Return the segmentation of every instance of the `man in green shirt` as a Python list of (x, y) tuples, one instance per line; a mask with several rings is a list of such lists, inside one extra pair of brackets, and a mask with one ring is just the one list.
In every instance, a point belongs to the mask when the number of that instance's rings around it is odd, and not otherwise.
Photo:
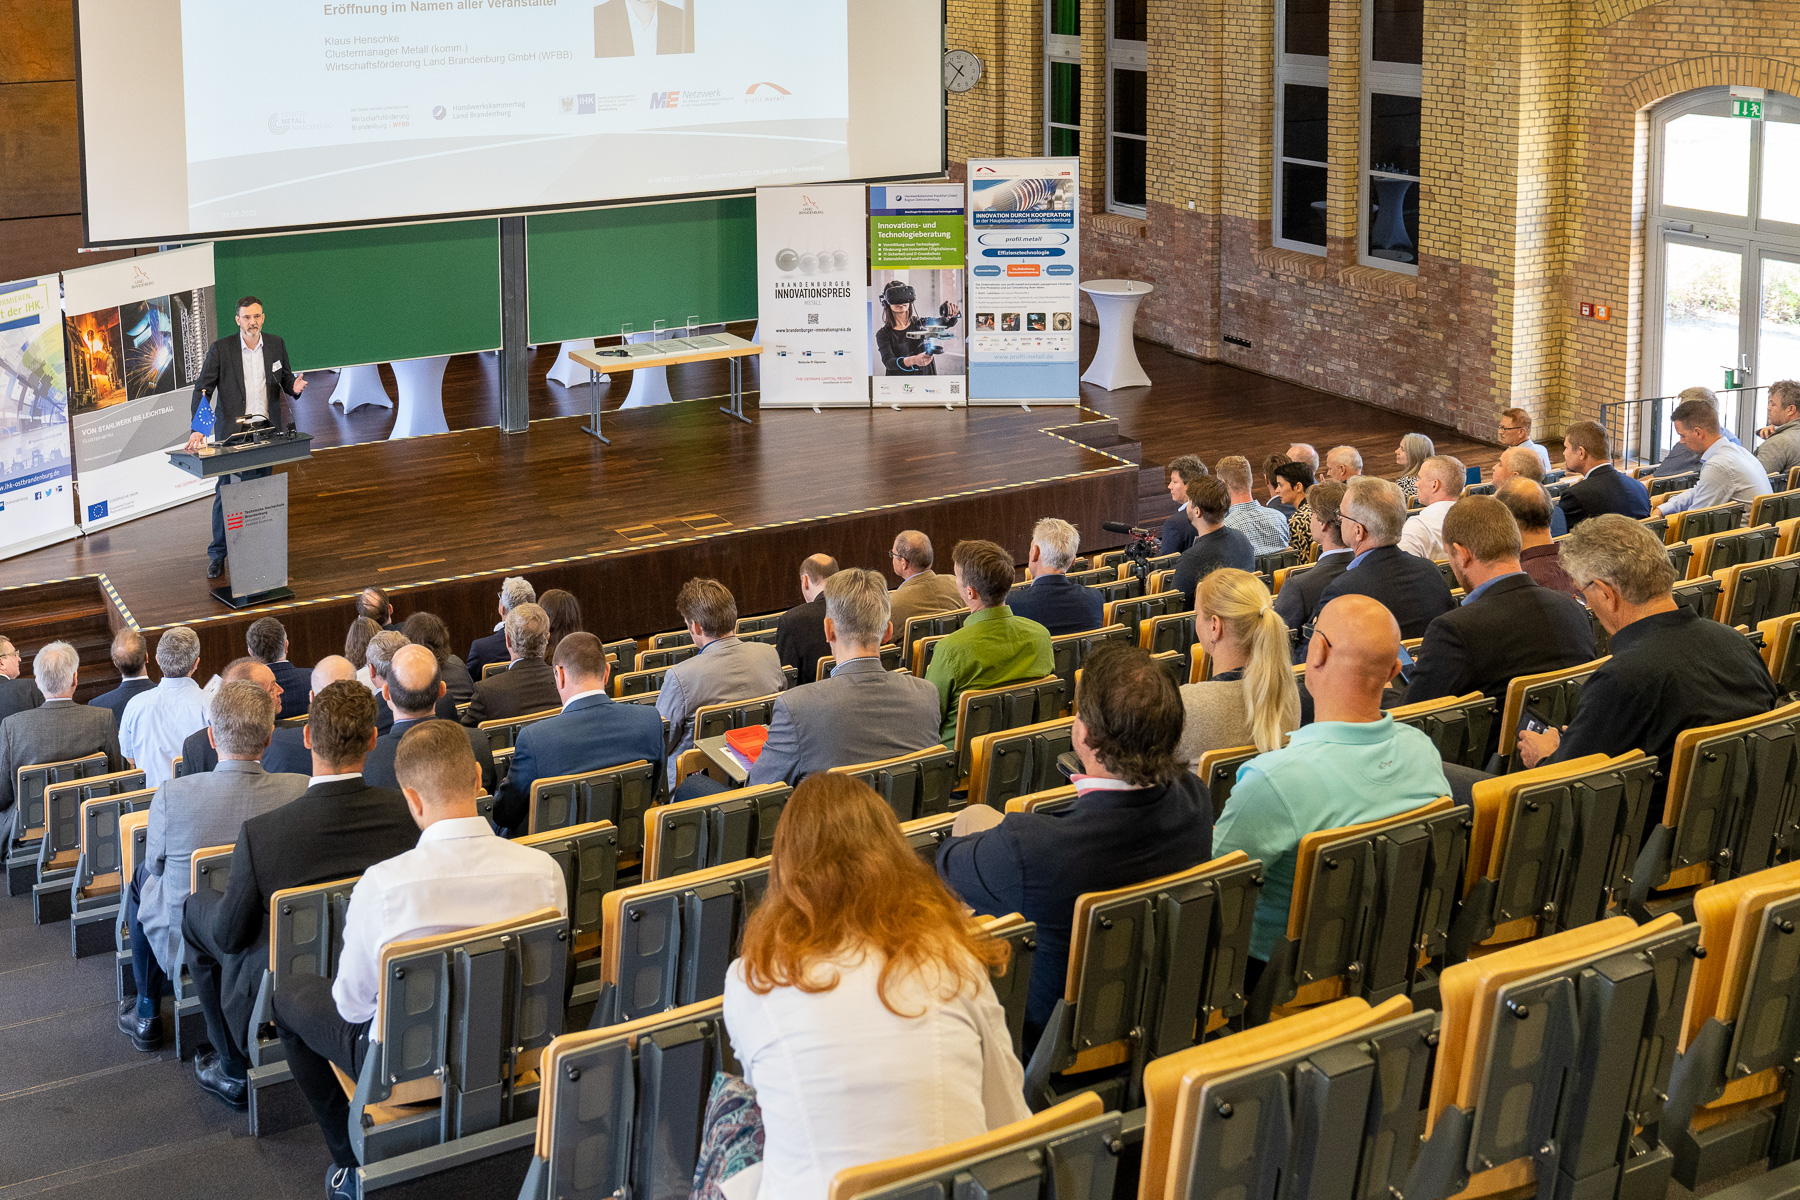
[(1014, 582), (1015, 566), (1010, 556), (997, 544), (981, 540), (960, 541), (953, 550), (954, 578), (964, 604), (972, 610), (961, 628), (939, 642), (925, 677), (938, 689), (942, 711), (941, 739), (947, 748), (955, 745), (960, 693), (1034, 680), (1051, 674), (1054, 666), (1049, 630), (1035, 621), (1013, 615), (1004, 601)]

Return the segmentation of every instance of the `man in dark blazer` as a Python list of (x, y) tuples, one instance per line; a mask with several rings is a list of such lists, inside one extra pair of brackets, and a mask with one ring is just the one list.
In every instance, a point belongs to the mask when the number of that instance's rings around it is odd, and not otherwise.
[(1014, 615), (1038, 621), (1054, 636), (1099, 629), (1103, 624), (1104, 598), (1099, 591), (1068, 580), (1066, 573), (1079, 551), (1079, 535), (1074, 526), (1058, 518), (1044, 518), (1034, 528), (1028, 554), (1029, 585), (1013, 589), (1008, 595), (1007, 603)]
[(16, 799), (14, 792), (18, 768), (29, 765), (64, 761), (105, 751), (110, 772), (124, 768), (115, 724), (108, 711), (73, 702), (78, 670), (79, 654), (68, 642), (56, 641), (43, 646), (34, 658), (34, 674), (45, 699), (41, 706), (12, 714), (0, 722), (0, 813), (12, 808)]
[[(382, 674), (383, 688), (377, 703), (394, 713), (389, 729), (378, 733), (376, 744), (364, 762), (363, 777), (372, 786), (399, 788), (394, 764), (400, 740), (408, 730), (424, 721), (443, 718), (441, 707), (448, 695), (435, 654), (427, 647), (409, 644), (398, 649)], [(496, 785), (496, 767), (486, 734), (478, 729), (464, 728), (482, 773), (482, 790), (492, 796)]]
[(156, 686), (147, 676), (148, 649), (142, 635), (127, 627), (116, 634), (111, 645), (110, 655), (113, 666), (120, 672), (121, 680), (118, 686), (88, 702), (89, 706), (107, 709), (113, 713), (115, 729), (122, 721), (125, 707), (133, 697)]
[(527, 832), (531, 786), (536, 780), (616, 766), (643, 759), (659, 772), (664, 771), (663, 721), (651, 706), (615, 702), (605, 695), (609, 670), (602, 642), (592, 634), (579, 632), (563, 636), (555, 652), (554, 681), (564, 707), (560, 715), (530, 724), (519, 731), (509, 772), (495, 799), (494, 823), (514, 836)]
[(1001, 814), (986, 805), (971, 805), (959, 815), (951, 837), (938, 849), (937, 868), (949, 888), (978, 913), (994, 916), (1018, 911), (1037, 925), (1038, 945), (1032, 968), (1025, 1019), (1027, 1047), (1036, 1042), (1064, 992), (1076, 899), (1080, 895), (1134, 884), (1195, 866), (1211, 857), (1213, 813), (1205, 788), (1176, 756), (1185, 712), (1176, 685), (1146, 649), (1106, 642), (1086, 660), (1071, 741), (1083, 769), (1074, 806), (1060, 814)]
[(41, 706), (46, 700), (31, 677), (19, 678), (22, 656), (10, 639), (0, 636), (0, 722), (16, 713)]
[(885, 759), (938, 745), (941, 714), (936, 686), (916, 676), (887, 671), (880, 662), (879, 647), (891, 634), (890, 605), (883, 578), (874, 571), (852, 569), (840, 571), (825, 583), (820, 599), (825, 604), (824, 632), (837, 665), (829, 677), (780, 694), (774, 705), (766, 744), (749, 771), (750, 785), (780, 782), (796, 784), (808, 775), (836, 767)]
[(1520, 564), (1521, 540), (1516, 520), (1502, 502), (1487, 495), (1460, 498), (1448, 511), (1442, 534), (1454, 573), (1466, 592), (1462, 605), (1433, 620), (1427, 628), (1405, 699), (1408, 704), (1481, 691), (1497, 703), (1488, 749), (1490, 756), (1499, 744), (1499, 712), (1512, 678), (1578, 665), (1594, 659), (1593, 632), (1585, 609), (1570, 597), (1537, 584)]
[(462, 724), (474, 727), (484, 721), (519, 716), (556, 707), (560, 702), (552, 669), (544, 658), (548, 643), (549, 619), (544, 609), (534, 603), (526, 603), (513, 608), (506, 617), (504, 632), (511, 663), (506, 670), (476, 683), (474, 696), (462, 717)]
[(509, 660), (504, 633), (504, 621), (507, 614), (518, 605), (524, 603), (535, 603), (536, 594), (531, 584), (522, 577), (507, 577), (502, 584), (498, 601), (498, 613), (502, 623), (490, 634), (474, 640), (464, 660), (467, 671), (474, 683), (481, 680), (485, 666), (491, 663), (503, 663)]
[(360, 682), (336, 681), (314, 695), (306, 736), (313, 759), (313, 783), (302, 795), (274, 811), (244, 822), (236, 841), (228, 887), (223, 894), (203, 891), (188, 898), (182, 925), (187, 961), (214, 1052), (196, 1056), (195, 1070), (203, 1086), (237, 1108), (245, 1105), (248, 1029), (255, 996), (267, 965), (269, 900), (279, 890), (356, 877), (373, 864), (413, 849), (420, 835), (400, 791), (367, 785), (361, 773), (364, 760), (375, 740), (373, 695)]
[(637, 54), (633, 28), (647, 29), (654, 22), (655, 53), (661, 55), (693, 52), (693, 45), (687, 29), (687, 14), (683, 7), (657, 0), (608, 0), (594, 8), (594, 54), (595, 58), (628, 57)]
[(1199, 478), (1208, 474), (1208, 469), (1198, 457), (1193, 455), (1180, 455), (1169, 464), (1168, 492), (1178, 509), (1165, 520), (1159, 539), (1157, 552), (1159, 556), (1183, 552), (1193, 543), (1197, 534), (1187, 510), (1188, 500), (1188, 488)]
[(801, 564), (800, 585), (804, 603), (784, 612), (777, 622), (776, 648), (782, 665), (795, 667), (799, 684), (814, 682), (818, 659), (830, 653), (823, 630), (825, 607), (822, 595), (825, 581), (839, 570), (836, 559), (824, 554), (814, 554)]
[(1568, 488), (1559, 499), (1559, 506), (1571, 531), (1583, 520), (1606, 513), (1614, 513), (1640, 520), (1649, 516), (1651, 505), (1647, 488), (1640, 482), (1622, 474), (1612, 466), (1608, 437), (1604, 429), (1596, 422), (1578, 422), (1567, 429), (1564, 436), (1563, 465), (1568, 472), (1582, 475), (1581, 480)]
[[(1274, 600), (1274, 607), (1292, 632), (1302, 630), (1314, 620), (1320, 608), (1320, 596), (1346, 569), (1354, 554), (1343, 544), (1340, 511), (1346, 485), (1328, 480), (1316, 483), (1306, 491), (1306, 501), (1311, 537), (1318, 550), (1316, 562), (1304, 571), (1290, 572)], [(1293, 661), (1303, 662), (1306, 654), (1304, 639), (1297, 639)]]
[(1355, 554), (1345, 572), (1324, 589), (1319, 598), (1320, 609), (1342, 594), (1368, 595), (1388, 609), (1400, 627), (1402, 639), (1421, 637), (1432, 620), (1455, 607), (1455, 601), (1435, 562), (1399, 550), (1396, 544), (1407, 516), (1402, 491), (1391, 481), (1360, 475), (1349, 481), (1339, 510), (1343, 541)]
[[(214, 441), (222, 441), (238, 431), (240, 418), (263, 416), (273, 428), (285, 428), (281, 399), (284, 394), (297, 399), (307, 386), (303, 376), (291, 371), (285, 344), (279, 336), (263, 333), (264, 311), (259, 299), (247, 295), (237, 302), (235, 318), (240, 334), (217, 340), (209, 349), (192, 396), (190, 414), (197, 414), (202, 403), (211, 403)], [(215, 489), (212, 512), (212, 541), (208, 548), (208, 578), (218, 578), (223, 572), (226, 555), (226, 534), (222, 498)], [(271, 467), (232, 474), (219, 482), (238, 482), (269, 476)], [(196, 429), (185, 446), (190, 452), (200, 449), (206, 437)]]
[[(311, 775), (312, 757), (304, 742), (304, 728), (296, 726), (276, 726), (272, 732), (270, 743), (261, 756), (261, 765), (266, 773)], [(182, 746), (181, 777), (215, 770), (220, 760), (210, 726), (203, 726), (187, 737)], [(230, 662), (221, 674), (222, 683), (246, 680), (253, 683), (270, 695), (279, 709), (284, 695), (268, 665), (247, 656)]]
[(252, 658), (268, 666), (280, 688), (278, 720), (286, 720), (306, 713), (310, 702), (311, 684), (310, 671), (298, 667), (288, 661), (289, 639), (284, 627), (275, 617), (263, 617), (252, 623), (246, 633), (247, 651)]

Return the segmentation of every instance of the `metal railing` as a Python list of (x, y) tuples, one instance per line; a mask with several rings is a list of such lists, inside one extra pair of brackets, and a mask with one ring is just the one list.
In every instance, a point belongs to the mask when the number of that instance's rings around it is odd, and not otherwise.
[[(1661, 462), (1675, 441), (1670, 416), (1680, 401), (1678, 395), (1603, 403), (1601, 420), (1615, 457), (1622, 457), (1626, 465)], [(1767, 385), (1713, 390), (1720, 406), (1721, 425), (1730, 431), (1747, 449), (1754, 450), (1759, 441), (1755, 431), (1765, 424)]]

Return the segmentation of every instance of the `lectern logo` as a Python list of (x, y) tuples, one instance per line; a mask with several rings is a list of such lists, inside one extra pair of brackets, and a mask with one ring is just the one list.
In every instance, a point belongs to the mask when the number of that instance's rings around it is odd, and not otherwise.
[(244, 513), (241, 511), (233, 513), (226, 514), (226, 525), (228, 530), (238, 530), (242, 529), (244, 522)]

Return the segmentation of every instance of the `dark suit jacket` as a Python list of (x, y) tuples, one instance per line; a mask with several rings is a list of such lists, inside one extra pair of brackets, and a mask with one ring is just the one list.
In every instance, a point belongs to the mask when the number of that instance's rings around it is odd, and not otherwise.
[(1500, 717), (1508, 684), (1514, 677), (1579, 665), (1594, 659), (1592, 630), (1585, 609), (1568, 596), (1537, 584), (1528, 574), (1521, 573), (1496, 580), (1478, 598), (1434, 619), (1427, 628), (1406, 696), (1406, 704), (1480, 691), (1496, 701), (1496, 712), (1488, 748), (1490, 755), (1498, 745)]
[(1319, 605), (1321, 609), (1339, 595), (1358, 594), (1370, 596), (1387, 607), (1399, 625), (1403, 639), (1421, 637), (1432, 620), (1455, 607), (1455, 602), (1435, 562), (1408, 553), (1390, 545), (1371, 549), (1355, 569), (1348, 569), (1329, 585), (1320, 596)]
[[(386, 734), (395, 723), (394, 714), (384, 694), (378, 691), (375, 695), (377, 706), (376, 730), (378, 734)], [(434, 718), (455, 721), (459, 719), (456, 709), (456, 702), (447, 690), (438, 700), (434, 709)]]
[(1585, 478), (1569, 487), (1559, 499), (1559, 506), (1566, 518), (1570, 530), (1589, 517), (1610, 513), (1617, 513), (1635, 519), (1648, 517), (1651, 505), (1647, 489), (1638, 481), (1625, 476), (1610, 465), (1602, 464), (1592, 469)]
[(491, 634), (473, 641), (468, 654), (464, 658), (465, 668), (472, 681), (471, 687), (480, 681), (483, 668), (490, 663), (505, 663), (509, 657), (505, 644), (503, 631), (497, 630)]
[(1325, 551), (1316, 564), (1306, 571), (1288, 576), (1273, 605), (1291, 630), (1302, 630), (1313, 621), (1317, 614), (1321, 595), (1327, 587), (1341, 576), (1354, 556), (1349, 550)]
[[(190, 414), (196, 413), (205, 398), (211, 396), (214, 407), (214, 437), (221, 440), (236, 431), (234, 423), (246, 414), (246, 391), (243, 370), (241, 335), (234, 333), (213, 343), (209, 349), (191, 399)], [(285, 427), (282, 409), (282, 396), (293, 396), (294, 377), (283, 338), (264, 332), (262, 336), (265, 371), (267, 375), (268, 416), (271, 424), (278, 428)]]
[(22, 766), (68, 760), (104, 750), (108, 755), (108, 771), (119, 771), (124, 767), (115, 723), (108, 711), (65, 699), (48, 701), (39, 707), (16, 713), (0, 722), (0, 812), (10, 809), (15, 801), (14, 790), (18, 769)]
[(1164, 521), (1159, 539), (1158, 556), (1185, 551), (1197, 537), (1197, 532), (1185, 507), (1181, 507)]
[[(595, 58), (628, 57), (635, 53), (627, 0), (608, 0), (594, 8)], [(657, 54), (678, 54), (687, 51), (684, 8), (659, 0), (657, 7)]]
[(153, 688), (157, 685), (146, 676), (122, 681), (119, 686), (89, 702), (89, 706), (107, 708), (113, 713), (115, 729), (121, 724), (125, 707), (131, 699), (142, 692)]
[(603, 694), (576, 698), (562, 714), (524, 727), (517, 735), (512, 763), (495, 801), (494, 823), (517, 834), (527, 830), (531, 785), (539, 779), (590, 771), (644, 759), (662, 773), (665, 762), (662, 720), (655, 709), (647, 705), (616, 703)]
[[(394, 721), (389, 730), (378, 737), (374, 747), (365, 758), (363, 769), (364, 779), (369, 785), (396, 789), (400, 787), (394, 767), (399, 742), (406, 732), (421, 722), (417, 720)], [(471, 747), (481, 768), (483, 789), (492, 796), (496, 785), (496, 767), (486, 735), (475, 729), (466, 729)]]
[(446, 686), (447, 693), (452, 705), (466, 703), (472, 699), (474, 691), (474, 682), (470, 670), (461, 658), (451, 655), (440, 666), (440, 675)]
[[(32, 678), (28, 676), (15, 679), (0, 678), (0, 722), (16, 713), (40, 707), (45, 703), (45, 699)], [(122, 704), (119, 714), (122, 718)], [(119, 722), (115, 719), (115, 728)]]
[(554, 670), (540, 657), (517, 660), (506, 670), (476, 684), (474, 697), (462, 718), (464, 725), (475, 726), (482, 721), (520, 716), (560, 706), (561, 698), (556, 688)]
[[(291, 773), (310, 776), (312, 771), (312, 757), (304, 742), (304, 727), (275, 727), (269, 746), (260, 759), (264, 771), (271, 773)], [(182, 753), (183, 776), (215, 770), (219, 760), (217, 752), (208, 735), (208, 727), (202, 727), (183, 741)]]
[(369, 866), (413, 849), (420, 834), (399, 791), (368, 786), (360, 778), (314, 784), (301, 796), (278, 809), (244, 821), (235, 845), (229, 882), (225, 893), (202, 892), (188, 898), (186, 921), (210, 922), (217, 942), (228, 957), (221, 964), (221, 1000), (231, 1029), (246, 1031), (258, 984), (267, 963), (269, 898), (279, 890), (360, 876)]
[(794, 666), (798, 672), (798, 683), (803, 684), (814, 682), (818, 658), (832, 654), (829, 643), (825, 640), (823, 628), (825, 601), (822, 594), (813, 600), (789, 609), (779, 618), (776, 629), (776, 646), (782, 666)]
[(278, 719), (286, 719), (308, 713), (310, 705), (310, 671), (298, 667), (284, 659), (269, 665), (283, 693)]
[(1006, 602), (1015, 616), (1030, 618), (1045, 626), (1053, 636), (1090, 631), (1101, 627), (1104, 609), (1104, 596), (1095, 589), (1070, 581), (1065, 574), (1036, 577), (1029, 586), (1014, 589), (1008, 593)]

